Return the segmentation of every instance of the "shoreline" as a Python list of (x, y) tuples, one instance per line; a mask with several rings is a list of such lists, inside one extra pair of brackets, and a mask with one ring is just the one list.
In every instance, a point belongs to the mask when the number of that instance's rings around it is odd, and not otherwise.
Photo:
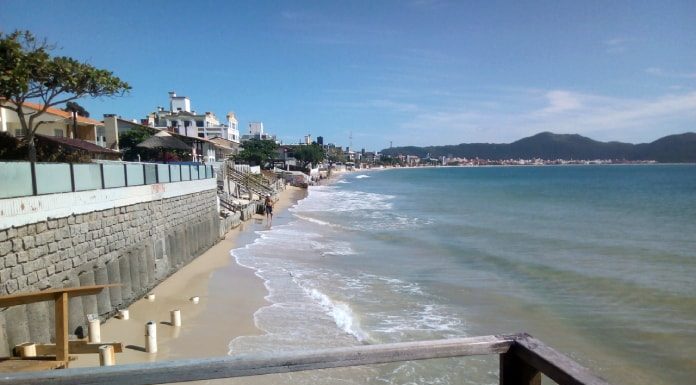
[[(129, 306), (130, 320), (123, 320), (113, 316), (101, 325), (101, 342), (123, 342), (123, 353), (116, 353), (116, 365), (193, 358), (202, 358), (224, 356), (228, 354), (230, 341), (239, 336), (263, 334), (255, 325), (254, 313), (268, 303), (265, 298), (268, 292), (262, 279), (255, 275), (255, 270), (237, 264), (229, 251), (254, 241), (257, 231), (266, 227), (266, 217), (256, 213), (252, 219), (229, 231), (225, 238), (155, 287), (149, 292), (155, 295), (155, 300), (151, 302), (144, 297)], [(307, 195), (307, 190), (287, 185), (285, 190), (279, 191), (279, 198), (274, 207), (274, 217), (287, 215), (287, 209)], [(149, 320), (157, 323), (158, 352), (154, 353), (145, 353), (145, 325)], [(84, 355), (69, 364), (71, 368), (99, 366), (98, 354)], [(182, 327), (170, 326), (170, 310), (181, 310)], [(197, 305), (193, 304), (190, 298), (196, 296), (201, 299)]]

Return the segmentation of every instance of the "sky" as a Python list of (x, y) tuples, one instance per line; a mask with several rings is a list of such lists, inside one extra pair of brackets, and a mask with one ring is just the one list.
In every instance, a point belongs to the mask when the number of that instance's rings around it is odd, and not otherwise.
[(193, 110), (214, 112), (222, 121), (229, 110), (236, 113), (242, 134), (248, 132), (248, 122), (263, 121), (265, 130), (286, 143), (298, 143), (305, 135), (322, 136), (325, 142), (374, 152), (391, 146), (423, 146), (479, 142), (508, 143), (543, 131), (580, 134), (601, 141), (649, 142), (670, 134), (696, 131), (696, 0), (470, 1), (422, 0), (383, 1), (18, 1), (0, 0), (0, 31), (29, 30), (57, 45), (55, 54), (69, 56), (110, 71), (133, 86), (125, 97), (79, 100), (95, 119), (112, 112), (126, 119), (141, 119), (161, 105), (167, 107), (169, 90), (190, 98)]

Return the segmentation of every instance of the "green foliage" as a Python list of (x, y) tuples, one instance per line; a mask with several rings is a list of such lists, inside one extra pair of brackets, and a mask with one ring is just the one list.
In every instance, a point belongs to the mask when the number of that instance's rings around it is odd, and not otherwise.
[(259, 165), (264, 166), (276, 157), (276, 153), (278, 146), (274, 141), (255, 139), (251, 139), (243, 144), (242, 150), (239, 154), (235, 156), (235, 160), (238, 161), (246, 162), (252, 165)]
[[(20, 121), (21, 128), (28, 131), (24, 140), (29, 150), (29, 159), (35, 160), (34, 135), (41, 122), (35, 120), (49, 108), (83, 97), (120, 96), (131, 89), (130, 85), (117, 77), (107, 70), (99, 69), (71, 58), (62, 56), (52, 57), (49, 52), (55, 49), (44, 40), (38, 40), (30, 31), (16, 31), (9, 34), (0, 34), (0, 98), (5, 99), (7, 108), (16, 112)], [(37, 100), (45, 106), (41, 111), (24, 111), (23, 102)]]
[(140, 155), (140, 160), (144, 161), (149, 160), (158, 160), (160, 156), (160, 152), (154, 149), (138, 148), (137, 144), (141, 143), (155, 134), (157, 130), (144, 127), (137, 127), (119, 135), (119, 147), (121, 148), (123, 155), (123, 159), (127, 161), (138, 161), (138, 155)]
[(414, 155), (424, 158), (429, 154), (434, 157), (445, 156), (498, 160), (503, 159), (527, 159), (538, 158), (550, 160), (559, 159), (582, 159), (586, 160), (599, 159), (646, 160), (655, 160), (659, 162), (696, 162), (696, 133), (689, 133), (667, 136), (650, 143), (635, 144), (616, 142), (600, 142), (575, 134), (555, 134), (548, 132), (543, 132), (530, 137), (524, 138), (509, 144), (499, 144), (477, 143), (442, 146), (420, 147), (396, 147), (382, 150), (382, 156), (394, 156), (399, 154)]
[[(91, 161), (90, 155), (86, 152), (68, 148), (63, 146), (60, 146), (53, 142), (37, 138), (36, 152), (38, 160), (44, 162), (59, 162), (82, 163), (87, 163)], [(0, 160), (27, 160), (27, 153), (26, 144), (21, 142), (12, 136), (4, 132), (0, 132)]]
[(381, 159), (375, 163), (379, 165), (392, 166), (400, 165), (401, 164), (400, 160), (396, 157), (392, 157), (387, 155), (383, 155), (379, 158)]
[(298, 146), (294, 148), (293, 153), (294, 158), (301, 162), (302, 162), (302, 167), (305, 168), (310, 164), (317, 164), (321, 162), (325, 159), (325, 153), (322, 147), (317, 144), (312, 144), (310, 145), (304, 145)]
[(0, 160), (24, 160), (25, 156), (26, 156), (25, 149), (20, 147), (19, 141), (14, 137), (5, 132), (0, 132)]
[(91, 116), (90, 115), (89, 113), (84, 107), (73, 101), (70, 101), (66, 103), (66, 107), (62, 110), (64, 111), (71, 112), (76, 112), (78, 116), (87, 117)]
[(335, 147), (337, 148), (329, 148), (326, 155), (326, 159), (328, 160), (330, 164), (337, 163), (345, 163), (347, 159), (345, 154), (341, 148), (339, 147)]

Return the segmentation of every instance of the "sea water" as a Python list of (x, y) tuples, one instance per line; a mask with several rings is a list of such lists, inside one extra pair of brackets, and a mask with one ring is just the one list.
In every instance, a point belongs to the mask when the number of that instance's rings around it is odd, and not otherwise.
[[(230, 354), (284, 351), (519, 332), (528, 332), (616, 384), (658, 384), (693, 383), (696, 373), (696, 165), (642, 165), (638, 166), (567, 166), (400, 169), (346, 174), (334, 184), (310, 188), (308, 196), (258, 234), (256, 241), (231, 252), (239, 264), (255, 269), (267, 286), (269, 305), (255, 313), (255, 323), (265, 334), (238, 338), (230, 342)], [(495, 384), (498, 380), (498, 357), (484, 356), (288, 374), (274, 379), (275, 383), (416, 384)]]

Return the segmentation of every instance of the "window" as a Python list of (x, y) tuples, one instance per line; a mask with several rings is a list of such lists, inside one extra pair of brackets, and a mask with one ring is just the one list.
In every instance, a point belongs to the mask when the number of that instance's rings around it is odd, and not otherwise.
[(96, 134), (97, 135), (96, 142), (97, 145), (104, 147), (106, 146), (105, 129), (104, 127), (97, 127)]
[(199, 120), (197, 121), (196, 122), (196, 126), (199, 127), (204, 127), (204, 121), (200, 120)]
[(15, 137), (23, 137), (27, 135), (27, 130), (25, 129), (15, 129)]
[(57, 137), (64, 137), (64, 134), (62, 129), (54, 129), (54, 136)]

